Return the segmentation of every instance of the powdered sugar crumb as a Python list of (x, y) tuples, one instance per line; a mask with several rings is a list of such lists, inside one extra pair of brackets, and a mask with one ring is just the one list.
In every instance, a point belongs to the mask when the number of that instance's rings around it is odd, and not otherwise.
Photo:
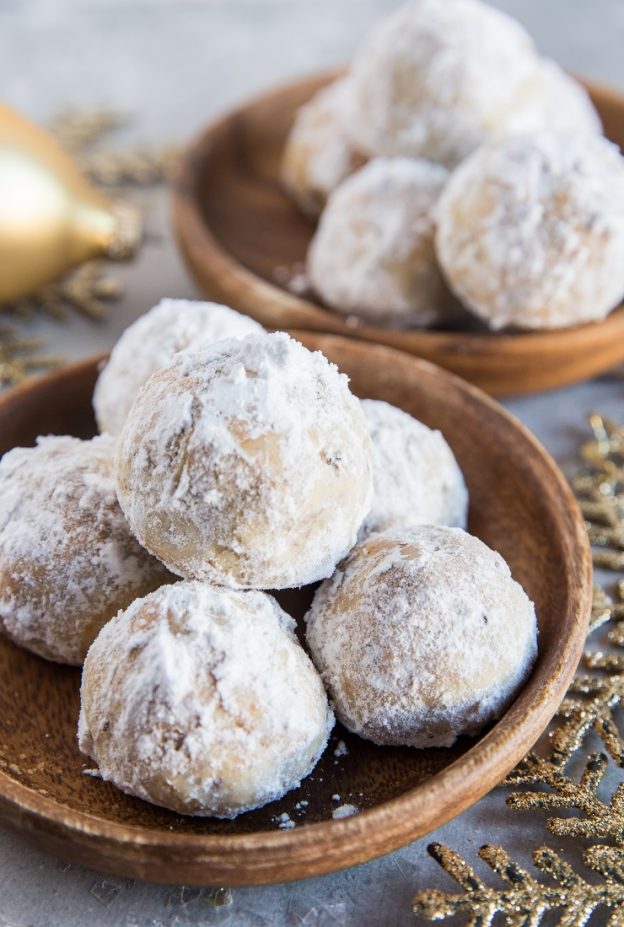
[(292, 820), (287, 812), (283, 812), (272, 819), (278, 824), (278, 829), (292, 829), (296, 827), (296, 822)]
[(352, 816), (358, 813), (359, 809), (356, 805), (349, 803), (345, 803), (332, 810), (332, 819), (341, 819)]
[(273, 278), (277, 283), (296, 295), (303, 295), (308, 291), (310, 286), (304, 263), (298, 262), (291, 266), (280, 265), (274, 268), (273, 273)]
[(338, 758), (343, 756), (347, 756), (349, 753), (349, 751), (344, 741), (345, 740), (339, 740), (334, 751), (334, 756)]

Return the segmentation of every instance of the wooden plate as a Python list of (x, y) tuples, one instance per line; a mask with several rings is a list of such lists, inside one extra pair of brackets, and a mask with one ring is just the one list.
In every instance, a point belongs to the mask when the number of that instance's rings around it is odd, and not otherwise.
[[(603, 321), (551, 332), (496, 334), (483, 330), (447, 331), (395, 331), (364, 324), (353, 324), (309, 298), (298, 297), (279, 285), (275, 273), (303, 261), (315, 226), (303, 217), (280, 189), (278, 171), (282, 148), (297, 108), (324, 84), (337, 76), (335, 71), (286, 85), (246, 104), (208, 127), (185, 153), (174, 182), (173, 222), (183, 255), (205, 294), (252, 316), (268, 328), (296, 328), (335, 333), (394, 347), (437, 363), (497, 396), (519, 394), (552, 388), (593, 376), (624, 360), (624, 307), (615, 311)], [(624, 147), (624, 94), (584, 80), (601, 115), (607, 136)]]
[[(504, 717), (477, 740), (465, 739), (450, 749), (413, 750), (376, 747), (338, 728), (316, 771), (286, 798), (231, 822), (185, 818), (125, 795), (112, 786), (82, 774), (86, 764), (75, 743), (80, 672), (44, 661), (0, 638), (0, 818), (31, 836), (41, 846), (68, 859), (123, 876), (173, 883), (204, 885), (278, 882), (324, 873), (373, 858), (420, 837), (469, 806), (500, 781), (533, 744), (557, 708), (576, 667), (583, 644), (591, 597), (590, 561), (585, 530), (573, 496), (553, 461), (526, 430), (483, 393), (434, 366), (389, 349), (329, 336), (306, 334), (298, 336), (309, 348), (320, 348), (347, 373), (357, 394), (388, 400), (444, 431), (462, 466), (471, 494), (470, 529), (502, 553), (536, 604), (540, 627), (539, 658), (531, 678)], [(0, 455), (14, 445), (30, 445), (39, 433), (69, 433), (86, 438), (95, 431), (90, 402), (98, 361), (94, 358), (18, 388), (0, 398)], [(331, 819), (334, 793), (363, 809), (356, 816), (341, 820)], [(280, 597), (285, 607), (300, 616), (311, 594), (305, 590)], [(293, 830), (279, 830), (275, 818), (285, 810), (298, 825)], [(333, 753), (339, 738), (347, 744), (348, 755), (337, 758)], [(301, 799), (309, 803), (303, 814), (294, 809)]]

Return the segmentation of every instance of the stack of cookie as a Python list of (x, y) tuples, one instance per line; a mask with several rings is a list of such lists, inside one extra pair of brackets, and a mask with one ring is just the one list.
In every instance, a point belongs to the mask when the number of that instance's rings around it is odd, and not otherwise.
[[(388, 404), (354, 397), (344, 376), (320, 352), (311, 352), (284, 333), (266, 333), (255, 323), (215, 304), (165, 300), (126, 331), (100, 374), (93, 401), (102, 434), (87, 441), (66, 437), (42, 437), (35, 448), (11, 450), (0, 462), (0, 625), (15, 642), (48, 659), (83, 665), (79, 730), (80, 749), (97, 763), (100, 775), (126, 792), (183, 813), (230, 818), (279, 798), (312, 770), (326, 746), (336, 716), (350, 730), (377, 743), (420, 747), (450, 745), (460, 734), (474, 734), (504, 711), (529, 673), (537, 651), (535, 609), (499, 555), (465, 531), (469, 500), (461, 471), (445, 438)], [(295, 624), (269, 592), (320, 582), (306, 621), (307, 653), (295, 636)]]
[(377, 27), (360, 47), (347, 74), (323, 89), (299, 111), (286, 144), (282, 165), (283, 186), (301, 209), (319, 222), (307, 256), (307, 275), (312, 288), (327, 307), (361, 321), (398, 328), (459, 325), (476, 318), (493, 330), (558, 328), (603, 319), (624, 297), (624, 161), (617, 147), (602, 137), (600, 120), (585, 89), (550, 60), (540, 57), (529, 35), (510, 17), (478, 0), (412, 0)]

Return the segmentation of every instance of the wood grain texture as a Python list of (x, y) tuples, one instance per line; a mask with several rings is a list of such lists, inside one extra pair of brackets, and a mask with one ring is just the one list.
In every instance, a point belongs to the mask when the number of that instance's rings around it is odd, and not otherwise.
[[(495, 395), (503, 396), (541, 391), (588, 378), (624, 360), (624, 307), (616, 310), (603, 321), (556, 331), (493, 334), (475, 321), (461, 331), (423, 330), (398, 331), (357, 323), (327, 309), (310, 297), (297, 296), (278, 284), (275, 272), (303, 262), (314, 227), (287, 198), (279, 184), (279, 164), (283, 146), (297, 108), (338, 73), (331, 72), (286, 85), (254, 100), (210, 125), (184, 154), (174, 182), (173, 219), (178, 242), (189, 267), (205, 294), (252, 316), (268, 328), (296, 328), (340, 334), (397, 348), (441, 365)], [(624, 148), (624, 94), (584, 80), (603, 119), (606, 134)]]
[[(540, 630), (539, 658), (531, 678), (503, 718), (475, 741), (466, 738), (450, 749), (419, 750), (375, 747), (338, 727), (315, 773), (280, 801), (231, 821), (186, 818), (130, 797), (83, 772), (90, 765), (78, 751), (75, 736), (78, 707), (79, 671), (44, 661), (0, 638), (0, 818), (32, 837), (38, 845), (71, 860), (120, 875), (170, 883), (205, 885), (279, 882), (324, 873), (373, 858), (425, 834), (463, 810), (494, 786), (535, 742), (559, 704), (578, 661), (583, 644), (591, 597), (590, 557), (583, 522), (567, 483), (549, 456), (524, 428), (485, 394), (436, 367), (401, 352), (331, 336), (295, 333), (308, 348), (321, 349), (349, 375), (356, 394), (389, 401), (445, 432), (465, 474), (471, 497), (470, 530), (506, 557), (514, 574), (536, 603)], [(14, 445), (30, 445), (40, 433), (68, 433), (85, 437), (95, 432), (91, 404), (97, 358), (66, 368), (5, 394), (0, 400), (0, 455)], [(279, 593), (283, 606), (300, 619), (310, 599), (311, 589)], [(331, 820), (333, 793), (363, 809), (356, 817)], [(285, 810), (297, 823), (295, 830), (278, 830), (275, 817)], [(333, 751), (339, 738), (345, 741), (349, 754), (337, 760)], [(310, 802), (301, 817), (294, 807), (301, 799)]]

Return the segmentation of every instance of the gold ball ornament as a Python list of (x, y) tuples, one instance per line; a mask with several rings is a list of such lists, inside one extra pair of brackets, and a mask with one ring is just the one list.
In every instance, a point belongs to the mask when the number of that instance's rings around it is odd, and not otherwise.
[(4, 104), (0, 105), (0, 302), (10, 301), (29, 294), (58, 277), (69, 269), (90, 259), (103, 256), (118, 259), (129, 257), (137, 246), (140, 236), (139, 212), (125, 204), (111, 204), (90, 185), (57, 141), (44, 131), (26, 120)]

